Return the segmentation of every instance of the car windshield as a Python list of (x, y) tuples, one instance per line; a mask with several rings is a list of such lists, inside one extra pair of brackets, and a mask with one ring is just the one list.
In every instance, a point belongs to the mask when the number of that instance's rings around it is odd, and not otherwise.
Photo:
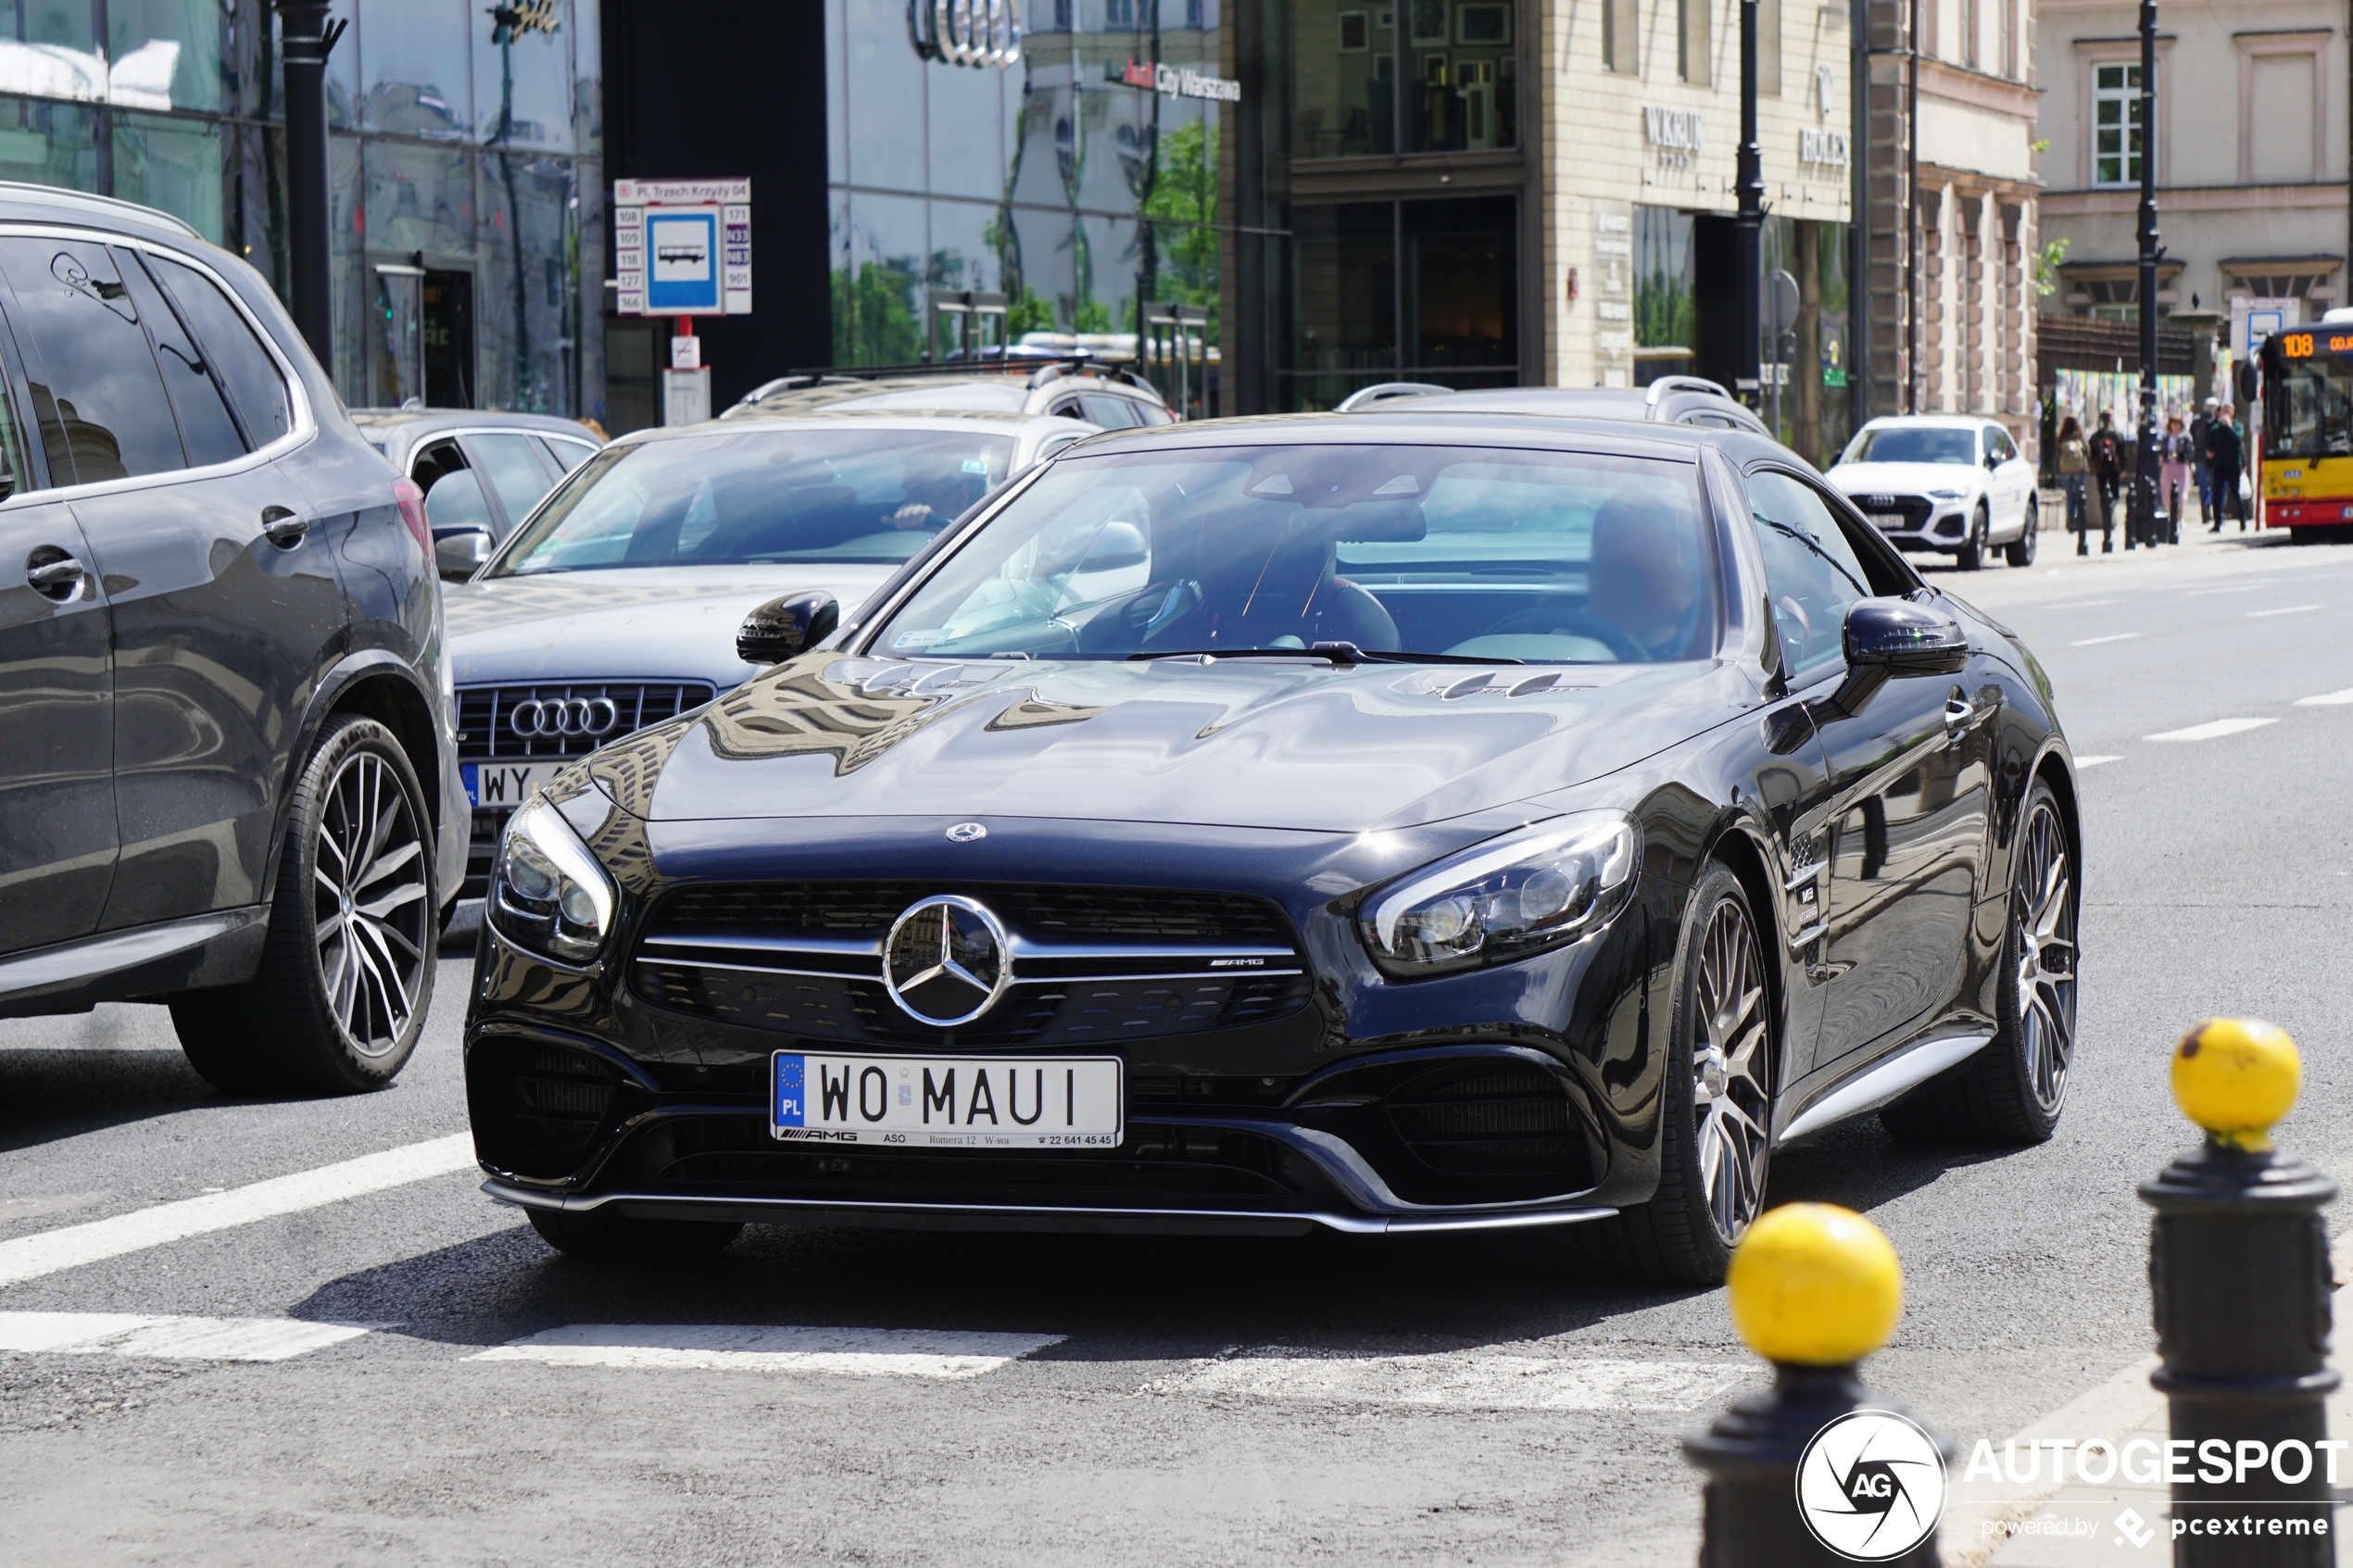
[(930, 429), (839, 429), (812, 425), (780, 425), (623, 445), (602, 450), (573, 471), (489, 575), (503, 576), (619, 568), (812, 561), (900, 562), (912, 556), (936, 533), (1007, 475), (1015, 444), (1005, 435)]
[(1869, 428), (1858, 434), (1842, 460), (1850, 463), (1915, 463), (1973, 466), (1978, 458), (1976, 432), (1963, 427), (1897, 427)]
[(880, 629), (871, 646), (882, 655), (975, 658), (1003, 653), (1105, 659), (1205, 650), (1305, 649), (1324, 641), (1351, 643), (1366, 653), (1539, 662), (1644, 662), (1707, 658), (1718, 626), (1716, 574), (1694, 464), (1538, 451), (1407, 445), (1335, 445), (1177, 450), (1063, 458), (957, 550)]

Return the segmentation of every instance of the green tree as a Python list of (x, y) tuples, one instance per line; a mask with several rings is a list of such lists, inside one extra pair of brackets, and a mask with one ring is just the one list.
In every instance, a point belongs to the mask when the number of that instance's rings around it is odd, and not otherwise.
[(1217, 212), (1218, 136), (1214, 123), (1206, 119), (1189, 121), (1158, 140), (1151, 195), (1140, 215), (1155, 223), (1159, 267), (1157, 303), (1182, 303), (1204, 307), (1208, 314), (1207, 339), (1217, 341), (1219, 303)]
[(919, 357), (923, 335), (912, 302), (916, 279), (911, 260), (900, 259), (861, 263), (854, 272), (837, 270), (832, 278), (835, 363), (844, 365), (910, 364)]

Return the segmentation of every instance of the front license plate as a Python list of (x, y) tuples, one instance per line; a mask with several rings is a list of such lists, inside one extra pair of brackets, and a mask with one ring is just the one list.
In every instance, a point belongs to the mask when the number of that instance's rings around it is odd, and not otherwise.
[(462, 781), (471, 804), (474, 807), (517, 807), (528, 800), (533, 791), (556, 770), (547, 767), (465, 764), (461, 766)]
[(1902, 531), (1909, 526), (1908, 519), (1901, 515), (1894, 514), (1873, 513), (1868, 515), (1871, 523), (1883, 531)]
[(779, 1052), (773, 1057), (772, 1131), (776, 1139), (919, 1147), (1033, 1148), (1116, 1148), (1125, 1135), (1122, 1062), (1117, 1059), (846, 1057)]

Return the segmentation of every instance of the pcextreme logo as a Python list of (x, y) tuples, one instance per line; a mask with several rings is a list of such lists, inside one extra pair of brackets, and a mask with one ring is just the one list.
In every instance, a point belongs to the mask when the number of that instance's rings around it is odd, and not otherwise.
[(1947, 1495), (1944, 1460), (1935, 1441), (1918, 1424), (1888, 1411), (1858, 1410), (1830, 1422), (1814, 1436), (1801, 1458), (1796, 1476), (1796, 1500), (1800, 1516), (1819, 1543), (1841, 1557), (1861, 1562), (1885, 1562), (1910, 1552), (1934, 1531)]

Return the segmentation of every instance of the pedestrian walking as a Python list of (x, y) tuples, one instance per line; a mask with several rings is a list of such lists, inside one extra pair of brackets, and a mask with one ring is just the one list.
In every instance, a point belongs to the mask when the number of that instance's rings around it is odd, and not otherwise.
[(2092, 475), (2096, 483), (2098, 500), (2098, 519), (2103, 533), (2102, 554), (2114, 552), (2113, 532), (2114, 509), (2120, 491), (2123, 467), (2123, 445), (2109, 412), (2104, 409), (2099, 415), (2098, 427), (2088, 442)]
[(2077, 555), (2088, 555), (2085, 486), (2089, 476), (2089, 453), (2079, 421), (2071, 415), (2062, 419), (2057, 433), (2056, 469), (2067, 499), (2067, 527), (2077, 536)]
[(2171, 542), (2178, 544), (2181, 513), (2190, 486), (2193, 449), (2182, 418), (2176, 414), (2169, 417), (2158, 448), (2160, 466), (2160, 493), (2170, 522)]
[(2208, 435), (2206, 452), (2217, 502), (2209, 516), (2209, 533), (2221, 533), (2225, 517), (2235, 513), (2242, 533), (2246, 529), (2246, 509), (2240, 487), (2245, 450), (2234, 420), (2233, 405), (2221, 404)]
[(2193, 414), (2187, 431), (2192, 453), (2193, 471), (2200, 505), (2200, 523), (2209, 523), (2215, 511), (2210, 466), (2206, 456), (2207, 436), (2211, 427), (2218, 404), (2218, 398), (2210, 396)]

